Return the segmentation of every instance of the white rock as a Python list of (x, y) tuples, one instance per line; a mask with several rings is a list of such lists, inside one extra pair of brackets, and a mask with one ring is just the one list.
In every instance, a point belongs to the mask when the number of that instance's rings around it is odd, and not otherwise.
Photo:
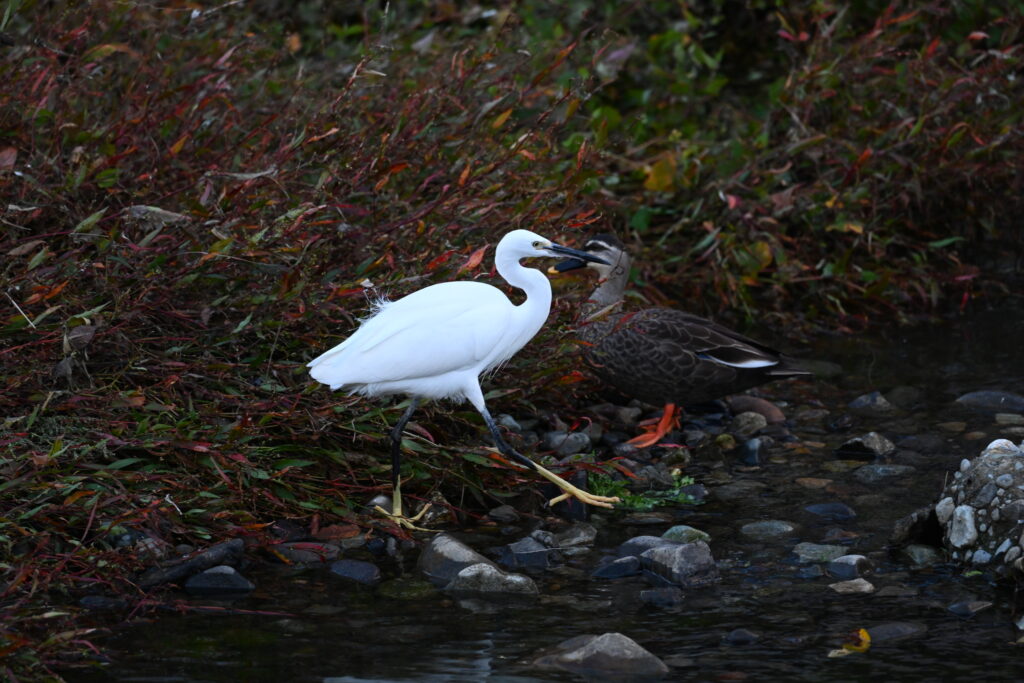
[(979, 549), (974, 552), (972, 559), (973, 564), (987, 564), (991, 560), (992, 556), (990, 553), (982, 549)]
[(955, 505), (952, 497), (947, 496), (938, 502), (935, 507), (935, 512), (939, 522), (943, 526), (945, 526), (952, 516)]
[(875, 589), (874, 585), (862, 578), (858, 578), (850, 580), (829, 584), (829, 588), (841, 594), (862, 594), (873, 593)]
[(1011, 545), (1011, 541), (1007, 538), (1000, 544), (994, 552), (993, 554), (997, 556), (1007, 551)]
[(974, 509), (967, 505), (960, 505), (954, 509), (951, 522), (948, 529), (948, 535), (949, 543), (957, 548), (965, 548), (976, 542), (978, 535), (975, 525)]

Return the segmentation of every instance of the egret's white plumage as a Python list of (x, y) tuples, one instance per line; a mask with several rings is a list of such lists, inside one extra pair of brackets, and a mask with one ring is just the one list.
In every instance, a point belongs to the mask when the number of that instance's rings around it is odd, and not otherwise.
[(515, 305), (497, 288), (480, 282), (464, 281), (432, 285), (393, 302), (380, 302), (376, 310), (348, 339), (308, 363), (312, 377), (331, 388), (369, 396), (404, 394), (414, 397), (411, 405), (392, 432), (393, 478), (395, 485), (395, 511), (391, 516), (411, 526), (400, 514), (397, 475), (402, 430), (421, 399), (468, 399), (483, 416), (500, 451), (564, 488), (566, 493), (592, 504), (609, 507), (616, 500), (587, 494), (519, 454), (504, 442), (486, 407), (478, 377), (506, 362), (541, 329), (549, 313), (552, 298), (549, 281), (542, 272), (520, 265), (521, 258), (565, 255), (594, 261), (593, 256), (557, 245), (528, 230), (515, 230), (505, 235), (497, 246), (495, 257), (496, 270), (509, 284), (524, 291), (526, 298), (521, 304)]

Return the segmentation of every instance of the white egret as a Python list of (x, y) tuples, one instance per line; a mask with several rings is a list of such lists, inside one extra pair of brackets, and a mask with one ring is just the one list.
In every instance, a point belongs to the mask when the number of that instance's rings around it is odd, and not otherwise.
[(541, 329), (549, 313), (552, 295), (549, 281), (542, 271), (521, 266), (520, 259), (531, 257), (572, 257), (583, 262), (601, 261), (599, 257), (555, 244), (532, 232), (520, 229), (507, 233), (496, 246), (495, 263), (498, 273), (511, 285), (525, 291), (526, 301), (516, 306), (497, 287), (474, 281), (448, 282), (429, 286), (395, 301), (380, 301), (373, 312), (348, 339), (308, 363), (311, 377), (333, 389), (369, 396), (405, 394), (412, 398), (409, 406), (391, 431), (393, 501), (391, 513), (377, 509), (401, 525), (412, 529), (426, 508), (413, 518), (403, 516), (400, 492), (401, 439), (404, 428), (423, 399), (469, 400), (482, 416), (499, 451), (514, 462), (532, 470), (565, 491), (553, 501), (574, 497), (592, 506), (611, 507), (619, 498), (591, 495), (517, 452), (506, 442), (487, 409), (479, 381), (480, 375), (505, 363)]
[(813, 374), (797, 367), (792, 359), (771, 348), (712, 321), (679, 310), (659, 307), (627, 312), (622, 311), (624, 291), (629, 279), (631, 260), (622, 242), (612, 235), (602, 234), (591, 238), (583, 245), (590, 259), (567, 259), (550, 270), (561, 272), (587, 267), (597, 272), (600, 282), (583, 308), (578, 334), (584, 345), (584, 358), (599, 378), (625, 395), (656, 405), (664, 405), (663, 416), (653, 431), (631, 440), (635, 446), (644, 447), (657, 443), (675, 424), (679, 406), (704, 402), (782, 378)]

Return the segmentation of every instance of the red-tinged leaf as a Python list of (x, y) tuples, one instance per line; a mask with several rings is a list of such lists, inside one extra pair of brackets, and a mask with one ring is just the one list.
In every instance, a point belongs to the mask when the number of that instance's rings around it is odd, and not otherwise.
[(79, 490), (66, 497), (62, 504), (66, 506), (70, 505), (84, 497), (97, 495), (97, 491), (87, 490)]
[(50, 289), (43, 298), (44, 300), (48, 300), (56, 296), (69, 284), (69, 280), (65, 280), (64, 282), (57, 285)]
[(432, 259), (426, 266), (425, 269), (428, 272), (432, 272), (440, 266), (448, 261), (455, 250), (449, 250)]
[(532, 153), (525, 149), (520, 149), (516, 153), (531, 161), (536, 161), (536, 156)]
[(911, 19), (918, 14), (918, 9), (898, 16), (887, 21), (886, 24), (888, 25), (902, 23)]
[(460, 175), (458, 182), (458, 185), (461, 187), (465, 185), (468, 179), (469, 175), (471, 171), (471, 164), (467, 163)]
[(10, 171), (14, 169), (17, 157), (17, 149), (9, 146), (0, 150), (0, 171)]
[(360, 528), (353, 524), (334, 524), (323, 527), (312, 535), (316, 540), (327, 542), (337, 540), (342, 540), (358, 536), (361, 532)]
[(865, 148), (859, 156), (854, 165), (855, 168), (858, 169), (863, 166), (864, 163), (873, 156), (873, 150), (870, 148)]
[(934, 55), (937, 49), (940, 44), (940, 40), (937, 36), (930, 43), (926, 49), (924, 55), (924, 59), (931, 59)]
[(172, 156), (178, 155), (191, 134), (187, 133), (183, 135), (170, 147), (169, 152)]
[(583, 140), (577, 152), (576, 159), (576, 166), (577, 170), (582, 170), (583, 162), (586, 155), (587, 141)]
[(741, 205), (742, 201), (738, 196), (730, 194), (725, 194), (724, 196), (729, 209), (735, 209)]
[(586, 380), (587, 378), (583, 373), (577, 370), (564, 375), (558, 379), (558, 383), (564, 385), (578, 383)]
[(776, 32), (780, 37), (790, 42), (796, 42), (796, 38), (790, 33), (784, 29), (781, 29)]
[(968, 40), (975, 41), (979, 40), (983, 40), (989, 38), (988, 34), (982, 31), (973, 31), (967, 36)]
[(251, 461), (244, 455), (236, 452), (236, 453), (225, 454), (224, 457), (230, 460), (235, 462), (239, 462), (248, 465), (252, 465)]
[(460, 268), (458, 272), (459, 273), (476, 270), (475, 269), (479, 266), (482, 261), (488, 247), (486, 244), (473, 252), (464, 264)]
[(637, 479), (637, 475), (620, 463), (612, 461), (610, 462), (611, 466), (628, 478)]
[(334, 135), (335, 133), (339, 132), (339, 127), (334, 127), (326, 132), (319, 135), (314, 136), (306, 140), (303, 144), (307, 145), (318, 141)]

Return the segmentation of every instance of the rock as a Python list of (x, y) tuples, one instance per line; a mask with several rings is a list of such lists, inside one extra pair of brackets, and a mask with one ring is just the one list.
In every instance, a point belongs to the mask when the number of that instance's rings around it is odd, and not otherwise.
[(647, 589), (640, 592), (640, 600), (645, 603), (659, 607), (670, 607), (679, 605), (683, 603), (685, 598), (685, 593), (677, 587), (666, 587)]
[(198, 572), (220, 565), (230, 565), (237, 564), (243, 556), (245, 545), (243, 539), (237, 538), (220, 543), (181, 559), (172, 564), (150, 568), (141, 575), (138, 582), (141, 588), (146, 589), (165, 583), (177, 582)]
[(935, 511), (936, 517), (940, 525), (946, 525), (952, 517), (955, 506), (953, 497), (948, 496), (940, 500), (935, 506)]
[(639, 558), (634, 556), (629, 556), (616, 559), (600, 567), (591, 574), (592, 578), (605, 579), (616, 579), (639, 575), (641, 572), (641, 562)]
[(601, 635), (582, 635), (565, 641), (556, 646), (553, 653), (542, 656), (534, 661), (534, 667), (546, 670), (563, 670), (582, 677), (603, 679), (660, 676), (668, 673), (668, 666), (654, 655), (626, 636), (618, 633), (608, 633)]
[(366, 585), (375, 585), (380, 583), (382, 577), (380, 569), (375, 565), (369, 562), (351, 559), (342, 559), (334, 562), (330, 565), (329, 571), (333, 574), (342, 578)]
[(987, 601), (978, 601), (963, 601), (954, 603), (948, 606), (948, 610), (957, 616), (966, 617), (970, 617), (991, 607), (994, 603)]
[(707, 544), (701, 540), (690, 543), (663, 545), (654, 547), (642, 553), (640, 557), (643, 566), (654, 574), (682, 587), (694, 587), (712, 584), (720, 580), (718, 569)]
[(798, 561), (806, 563), (829, 562), (845, 554), (847, 550), (846, 546), (816, 544), (807, 542), (802, 542), (793, 547), (793, 551), (797, 556)]
[(768, 424), (781, 423), (785, 421), (785, 416), (782, 411), (776, 405), (771, 402), (761, 398), (744, 394), (739, 394), (729, 398), (728, 403), (731, 410), (737, 415), (749, 412), (757, 413), (763, 416)]
[(492, 562), (449, 534), (440, 534), (431, 539), (429, 544), (424, 547), (417, 561), (417, 566), (427, 579), (436, 585), (441, 586), (448, 584), (462, 569), (475, 564), (487, 564), (494, 566)]
[(487, 514), (488, 518), (496, 522), (503, 524), (512, 524), (520, 520), (520, 516), (516, 510), (510, 505), (501, 505), (490, 510)]
[(1006, 439), (997, 439), (990, 443), (981, 453), (979, 457), (1017, 456), (1021, 456), (1021, 450), (1010, 441)]
[(207, 596), (216, 595), (235, 595), (248, 593), (255, 589), (255, 585), (240, 574), (232, 567), (225, 565), (220, 565), (204, 571), (189, 578), (184, 585), (184, 590), (190, 594)]
[(963, 395), (956, 399), (956, 403), (979, 412), (1001, 412), (1024, 413), (1024, 397), (1014, 393), (1002, 391), (975, 391)]
[(616, 554), (620, 557), (634, 556), (638, 557), (644, 552), (655, 547), (668, 544), (675, 544), (675, 542), (656, 536), (643, 535), (632, 538), (620, 544), (616, 550)]
[(862, 578), (859, 578), (850, 580), (829, 584), (829, 588), (841, 594), (866, 594), (873, 593), (875, 589), (874, 585)]
[(750, 467), (755, 467), (761, 465), (761, 453), (763, 442), (761, 438), (751, 438), (741, 444), (736, 451), (736, 460), (742, 465)]
[(962, 549), (971, 545), (979, 538), (975, 524), (975, 511), (970, 505), (959, 505), (953, 511), (951, 522), (948, 528), (948, 543), (956, 548)]
[(1015, 425), (1017, 426), (1024, 425), (1024, 415), (1017, 413), (997, 413), (994, 417), (996, 424), (1003, 425)]
[(792, 523), (784, 520), (762, 520), (745, 524), (740, 529), (740, 533), (756, 540), (765, 541), (775, 540), (789, 536), (796, 533), (798, 526)]
[(942, 555), (935, 547), (921, 544), (911, 544), (901, 549), (902, 555), (908, 559), (915, 568), (931, 566), (940, 563), (943, 559)]
[(748, 439), (762, 429), (766, 427), (768, 423), (765, 416), (757, 412), (744, 412), (734, 416), (731, 426), (731, 430), (740, 441)]
[(664, 532), (660, 538), (679, 543), (687, 543), (698, 540), (708, 543), (711, 541), (711, 536), (705, 532), (687, 525), (676, 525)]
[(324, 564), (334, 560), (340, 555), (340, 547), (332, 543), (310, 542), (303, 542), (299, 541), (281, 543), (270, 546), (269, 549), (273, 554), (291, 564), (306, 565)]
[(545, 433), (542, 440), (542, 449), (554, 451), (559, 455), (563, 457), (589, 451), (591, 448), (591, 440), (588, 434), (584, 432), (574, 432), (570, 433), (556, 430)]
[(849, 439), (838, 447), (835, 452), (839, 457), (864, 460), (883, 458), (895, 452), (896, 446), (887, 438), (876, 432), (869, 432), (867, 434)]
[(885, 480), (905, 476), (917, 471), (915, 467), (907, 465), (879, 464), (869, 464), (856, 469), (853, 474), (856, 479), (862, 483), (867, 485), (876, 484)]
[(847, 580), (862, 577), (871, 574), (874, 567), (871, 561), (866, 556), (851, 554), (841, 556), (834, 559), (828, 563), (827, 570), (830, 575), (840, 579)]
[(923, 624), (911, 622), (890, 622), (873, 626), (867, 629), (871, 639), (872, 645), (881, 644), (887, 644), (922, 635), (927, 632), (927, 627)]
[(880, 392), (876, 391), (860, 396), (849, 403), (848, 407), (851, 413), (859, 416), (876, 418), (890, 416), (897, 412), (896, 407), (891, 404)]
[(568, 529), (559, 533), (555, 537), (555, 543), (557, 547), (565, 548), (566, 547), (589, 546), (593, 545), (597, 537), (597, 529), (589, 523), (579, 522)]
[(562, 557), (558, 550), (550, 547), (536, 538), (530, 536), (503, 547), (499, 556), (499, 562), (504, 566), (515, 569), (522, 568), (533, 568), (546, 569), (562, 561)]
[(832, 521), (847, 521), (857, 518), (856, 512), (846, 504), (839, 502), (830, 502), (810, 505), (804, 508), (807, 512)]
[(495, 422), (500, 426), (504, 427), (512, 432), (518, 433), (522, 433), (523, 428), (519, 422), (512, 416), (508, 414), (503, 413), (497, 415), (495, 418)]
[(535, 596), (539, 594), (538, 588), (532, 579), (524, 575), (507, 573), (500, 570), (489, 563), (481, 563), (468, 566), (459, 571), (453, 579), (445, 586), (445, 591), (463, 594), (478, 594), (484, 596)]
[(760, 634), (745, 628), (737, 628), (725, 635), (722, 640), (723, 644), (734, 646), (741, 646), (750, 645), (756, 642), (760, 639)]
[(966, 422), (960, 421), (949, 421), (938, 423), (935, 426), (943, 431), (953, 434), (959, 434), (964, 432), (967, 426)]
[(800, 477), (794, 480), (795, 483), (804, 488), (811, 489), (820, 489), (825, 488), (831, 484), (833, 480), (825, 478)]

